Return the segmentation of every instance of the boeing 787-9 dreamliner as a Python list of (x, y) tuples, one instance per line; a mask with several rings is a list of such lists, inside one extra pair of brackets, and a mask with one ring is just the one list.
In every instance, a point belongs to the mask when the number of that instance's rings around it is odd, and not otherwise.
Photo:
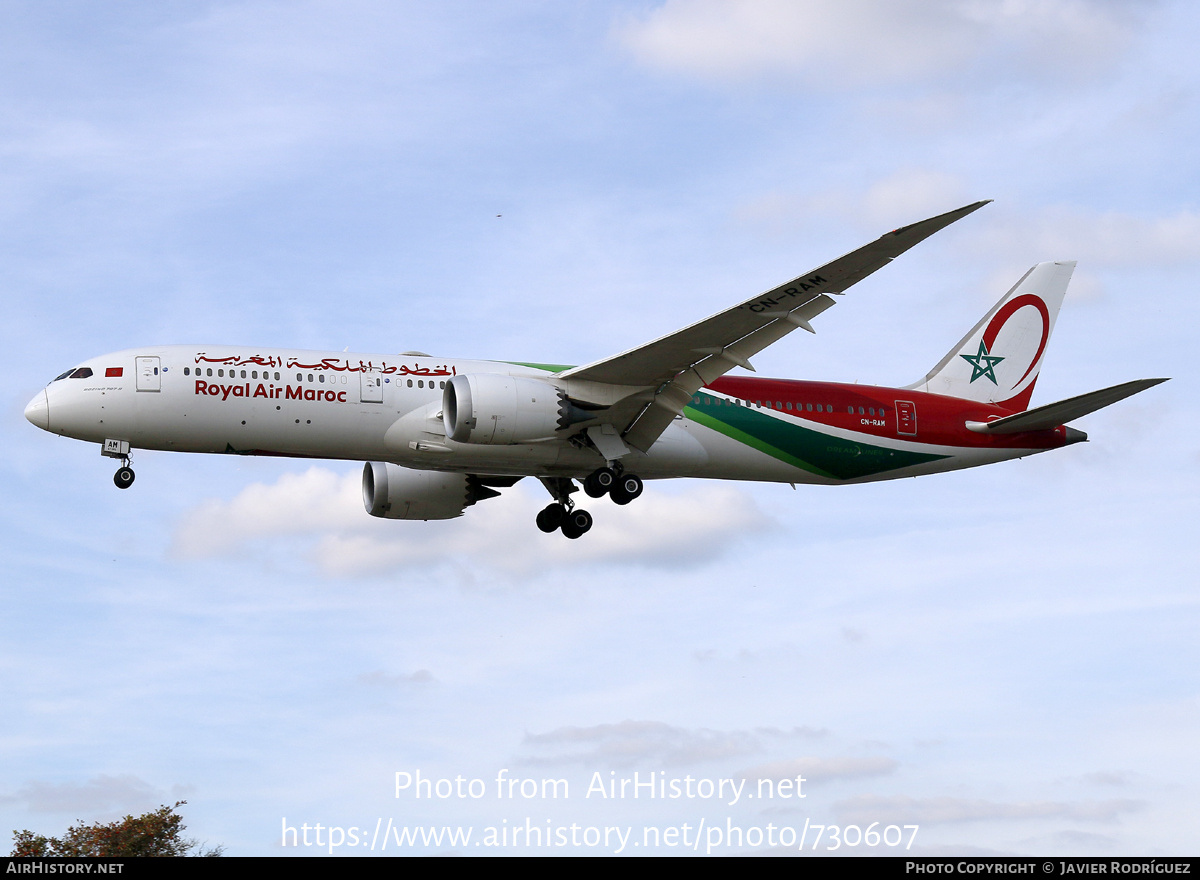
[(588, 531), (594, 519), (572, 499), (580, 483), (586, 495), (626, 505), (643, 493), (643, 479), (688, 478), (839, 484), (902, 478), (988, 464), (1066, 446), (1087, 438), (1066, 423), (1166, 380), (1142, 379), (1032, 409), (1028, 406), (1075, 263), (1046, 261), (1033, 267), (923, 378), (898, 388), (726, 374), (736, 367), (752, 373), (751, 357), (798, 328), (814, 333), (812, 323), (852, 286), (924, 239), (987, 203), (979, 202), (888, 233), (868, 245), (666, 337), (580, 367), (431, 357), (423, 353), (367, 354), (216, 345), (146, 346), (93, 358), (60, 374), (24, 409), (28, 421), (49, 432), (100, 444), (102, 454), (122, 461), (113, 481), (122, 489), (133, 484), (132, 449), (363, 460), (363, 499), (370, 515), (395, 519), (451, 519), (525, 477), (538, 478), (554, 500), (536, 516), (538, 528), (574, 539)]

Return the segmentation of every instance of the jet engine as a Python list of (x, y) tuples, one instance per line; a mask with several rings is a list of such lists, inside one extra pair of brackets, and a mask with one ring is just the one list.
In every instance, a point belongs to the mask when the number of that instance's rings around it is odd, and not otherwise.
[(553, 437), (558, 429), (593, 418), (593, 414), (571, 402), (563, 391), (542, 380), (498, 374), (457, 375), (447, 383), (443, 398), (443, 420), (446, 437), (457, 442), (496, 445), (509, 445)]
[(369, 462), (364, 465), (362, 486), (364, 506), (372, 516), (395, 519), (422, 520), (450, 519), (460, 516), (467, 507), (485, 498), (498, 496), (500, 493), (486, 486), (474, 475), (415, 470), (388, 463)]

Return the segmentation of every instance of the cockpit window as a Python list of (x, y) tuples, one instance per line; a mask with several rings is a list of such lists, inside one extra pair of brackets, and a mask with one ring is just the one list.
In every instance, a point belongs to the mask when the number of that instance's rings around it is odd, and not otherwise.
[(68, 378), (87, 378), (93, 375), (91, 368), (85, 367), (73, 368), (56, 377), (53, 381), (57, 381)]

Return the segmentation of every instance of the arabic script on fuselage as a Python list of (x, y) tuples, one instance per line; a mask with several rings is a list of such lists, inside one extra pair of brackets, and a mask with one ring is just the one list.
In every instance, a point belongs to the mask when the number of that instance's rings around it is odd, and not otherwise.
[(296, 357), (266, 356), (257, 355), (250, 357), (235, 355), (220, 357), (210, 357), (203, 351), (195, 356), (195, 363), (210, 363), (231, 367), (254, 366), (286, 369), (327, 370), (342, 372), (376, 372), (389, 375), (434, 376), (456, 376), (456, 369), (450, 365), (427, 367), (388, 364), (385, 360), (376, 366), (373, 361), (353, 361), (336, 358), (324, 358), (317, 362), (307, 363)]

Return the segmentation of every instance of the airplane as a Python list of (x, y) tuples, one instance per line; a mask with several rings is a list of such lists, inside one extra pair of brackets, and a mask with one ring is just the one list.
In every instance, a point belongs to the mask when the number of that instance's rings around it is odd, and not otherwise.
[(728, 375), (735, 367), (754, 372), (750, 359), (797, 328), (815, 332), (812, 322), (852, 286), (929, 236), (989, 203), (980, 201), (885, 234), (848, 254), (688, 327), (638, 347), (582, 366), (440, 358), (414, 351), (391, 355), (226, 346), (169, 345), (131, 349), (91, 359), (56, 376), (24, 409), (27, 420), (48, 432), (100, 444), (102, 455), (122, 461), (113, 480), (123, 490), (134, 482), (130, 451), (136, 448), (185, 452), (283, 456), (364, 461), (362, 487), (365, 510), (375, 517), (415, 520), (451, 519), (529, 475), (541, 481), (553, 501), (535, 517), (537, 528), (575, 540), (592, 528), (593, 517), (573, 502), (579, 483), (587, 496), (626, 505), (643, 493), (644, 479), (699, 478), (817, 484), (849, 484), (929, 474), (1005, 461), (1085, 441), (1086, 434), (1065, 424), (1166, 380), (1141, 379), (1031, 409), (1027, 408), (1075, 263), (1046, 261), (1031, 268), (923, 378), (900, 388)]

